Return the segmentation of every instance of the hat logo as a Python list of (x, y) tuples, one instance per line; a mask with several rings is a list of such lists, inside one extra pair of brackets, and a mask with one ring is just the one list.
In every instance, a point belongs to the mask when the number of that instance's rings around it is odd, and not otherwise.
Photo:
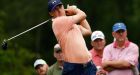
[(53, 1), (52, 4), (56, 3), (56, 1)]
[(94, 38), (98, 37), (102, 37), (104, 36), (98, 34), (94, 36), (92, 37)]

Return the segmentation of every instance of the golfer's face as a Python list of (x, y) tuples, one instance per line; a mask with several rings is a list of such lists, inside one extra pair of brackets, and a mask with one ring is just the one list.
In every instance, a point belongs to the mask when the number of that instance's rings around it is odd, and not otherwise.
[(56, 6), (54, 10), (51, 12), (53, 17), (64, 16), (65, 14), (64, 6), (63, 5), (59, 5), (57, 6)]

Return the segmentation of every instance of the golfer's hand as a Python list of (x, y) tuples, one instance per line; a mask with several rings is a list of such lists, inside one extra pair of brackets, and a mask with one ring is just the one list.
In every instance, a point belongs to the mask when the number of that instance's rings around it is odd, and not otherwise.
[(71, 6), (67, 5), (67, 9), (65, 9), (66, 13), (66, 15), (71, 16), (76, 14), (76, 10), (78, 9), (77, 6), (73, 5)]

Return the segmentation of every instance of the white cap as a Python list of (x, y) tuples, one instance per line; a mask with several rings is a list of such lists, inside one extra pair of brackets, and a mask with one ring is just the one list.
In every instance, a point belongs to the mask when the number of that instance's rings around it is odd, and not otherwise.
[(60, 48), (60, 46), (61, 45), (57, 44), (53, 47), (56, 48)]
[(91, 40), (93, 41), (97, 39), (97, 38), (104, 39), (105, 37), (102, 31), (94, 31), (91, 36)]
[(37, 65), (42, 64), (46, 64), (46, 62), (42, 59), (37, 59), (34, 64), (34, 69)]
[(61, 51), (60, 45), (58, 44), (57, 43), (54, 47), (54, 51)]

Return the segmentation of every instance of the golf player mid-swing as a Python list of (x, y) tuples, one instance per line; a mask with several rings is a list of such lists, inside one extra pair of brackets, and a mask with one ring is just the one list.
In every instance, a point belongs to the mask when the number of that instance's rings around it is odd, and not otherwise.
[[(52, 22), (52, 28), (55, 35), (59, 44), (60, 44), (61, 48), (62, 48), (62, 52), (64, 56), (64, 61), (65, 61), (64, 65), (63, 74), (61, 75), (96, 75), (96, 68), (91, 59), (91, 55), (88, 50), (86, 46), (85, 40), (84, 40), (83, 36), (92, 34), (91, 29), (87, 21), (86, 20), (86, 14), (81, 10), (77, 8), (75, 7), (77, 6), (68, 6), (67, 9), (64, 9), (64, 7), (61, 1), (59, 0), (49, 0), (48, 4), (48, 8), (49, 14), (53, 17)], [(65, 16), (68, 15), (70, 16)], [(77, 25), (78, 24), (80, 25)]]

